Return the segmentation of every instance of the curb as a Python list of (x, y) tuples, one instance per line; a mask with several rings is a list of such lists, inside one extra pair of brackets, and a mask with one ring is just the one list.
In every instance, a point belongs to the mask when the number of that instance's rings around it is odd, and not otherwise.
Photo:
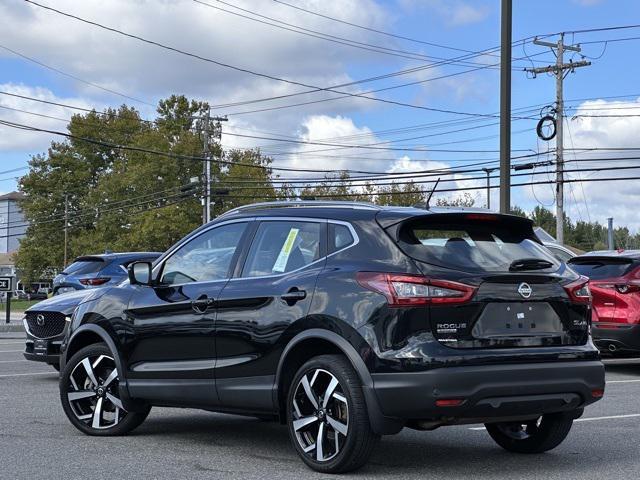
[(24, 326), (20, 324), (0, 324), (0, 333), (15, 332), (24, 332)]

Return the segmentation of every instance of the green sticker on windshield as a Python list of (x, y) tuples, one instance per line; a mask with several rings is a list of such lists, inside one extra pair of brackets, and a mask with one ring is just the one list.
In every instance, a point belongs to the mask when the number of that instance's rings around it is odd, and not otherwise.
[(300, 230), (296, 228), (291, 228), (289, 233), (283, 245), (275, 263), (273, 267), (272, 271), (281, 273), (285, 271), (287, 263), (295, 241)]

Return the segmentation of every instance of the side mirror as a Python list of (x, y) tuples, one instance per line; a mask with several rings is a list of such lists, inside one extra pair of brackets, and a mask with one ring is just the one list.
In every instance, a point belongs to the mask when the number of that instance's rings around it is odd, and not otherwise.
[(152, 262), (138, 261), (131, 263), (128, 267), (128, 276), (131, 284), (147, 285), (148, 286), (152, 284)]

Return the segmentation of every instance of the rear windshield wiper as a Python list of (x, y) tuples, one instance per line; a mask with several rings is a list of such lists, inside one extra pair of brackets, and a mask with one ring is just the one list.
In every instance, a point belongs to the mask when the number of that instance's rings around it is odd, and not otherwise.
[(549, 268), (553, 266), (553, 263), (546, 260), (535, 258), (525, 258), (521, 259), (515, 260), (510, 264), (509, 271), (541, 270)]

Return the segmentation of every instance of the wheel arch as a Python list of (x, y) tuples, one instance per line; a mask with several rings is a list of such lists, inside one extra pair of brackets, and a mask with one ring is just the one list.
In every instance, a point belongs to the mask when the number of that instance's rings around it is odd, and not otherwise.
[(104, 328), (94, 324), (84, 324), (74, 331), (67, 343), (63, 356), (64, 366), (72, 356), (83, 348), (96, 343), (105, 343), (111, 351), (118, 370), (119, 378), (119, 391), (121, 400), (128, 411), (138, 411), (141, 405), (129, 396), (125, 364), (122, 359), (118, 348), (114, 340)]
[(274, 385), (273, 400), (278, 409), (281, 422), (286, 422), (286, 401), (290, 381), (302, 364), (317, 355), (335, 353), (344, 355), (349, 361), (355, 370), (361, 382), (372, 429), (379, 434), (394, 434), (402, 429), (404, 423), (399, 420), (386, 417), (382, 414), (374, 390), (373, 380), (370, 373), (363, 360), (356, 350), (346, 339), (334, 332), (319, 328), (315, 328), (301, 332), (290, 340), (281, 355), (276, 374)]

